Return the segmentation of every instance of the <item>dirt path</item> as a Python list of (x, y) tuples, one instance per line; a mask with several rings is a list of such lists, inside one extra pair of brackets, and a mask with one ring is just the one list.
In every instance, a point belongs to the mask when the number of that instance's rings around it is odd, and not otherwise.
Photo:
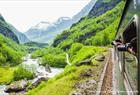
[(112, 92), (112, 67), (113, 69), (112, 61), (112, 57), (110, 52), (109, 58), (110, 56), (108, 63), (108, 65), (106, 69), (105, 76), (104, 77), (102, 86), (100, 95), (112, 95), (111, 90)]

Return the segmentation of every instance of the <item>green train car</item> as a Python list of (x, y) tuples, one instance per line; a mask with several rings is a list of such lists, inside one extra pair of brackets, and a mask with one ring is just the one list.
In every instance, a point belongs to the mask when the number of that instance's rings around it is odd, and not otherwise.
[[(113, 67), (114, 65), (113, 72), (113, 89), (115, 95), (139, 95), (140, 87), (140, 0), (126, 0), (126, 4), (120, 22), (116, 35), (116, 40), (120, 40), (118, 42), (124, 45), (118, 46), (120, 45), (114, 45), (113, 56)], [(131, 45), (130, 47), (126, 47), (130, 45), (128, 44), (132, 44)]]

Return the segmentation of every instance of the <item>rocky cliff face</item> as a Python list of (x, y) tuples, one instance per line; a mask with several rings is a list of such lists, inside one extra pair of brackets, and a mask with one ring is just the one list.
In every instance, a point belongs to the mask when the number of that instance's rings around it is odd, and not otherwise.
[(15, 32), (15, 33), (17, 36), (20, 43), (23, 44), (31, 41), (22, 33), (20, 32)]
[(12, 32), (12, 29), (11, 31), (8, 25), (2, 16), (1, 14), (0, 16), (0, 34), (1, 34), (13, 40), (18, 43), (19, 43), (19, 41), (15, 33)]
[(72, 17), (72, 22), (75, 23), (79, 21), (82, 17), (87, 16), (95, 4), (98, 0), (91, 0), (81, 11)]
[[(13, 40), (18, 43), (19, 43), (17, 36), (10, 30), (7, 28), (1, 25), (0, 26), (0, 33), (5, 36)], [(0, 21), (0, 23), (1, 23), (1, 22)]]
[(14, 34), (15, 32), (15, 36), (16, 35), (18, 39), (20, 44), (22, 44), (26, 43), (30, 41), (25, 35), (26, 34), (22, 34), (24, 33), (18, 31), (15, 27), (10, 24), (8, 24), (10, 29), (10, 31), (11, 29)]
[(54, 23), (55, 25), (57, 30), (61, 32), (62, 31), (65, 29), (69, 28), (72, 24), (72, 22), (71, 18), (67, 17), (61, 17)]
[(24, 34), (20, 32), (13, 26), (5, 21), (4, 17), (0, 14), (0, 33), (9, 38), (13, 40), (18, 43), (24, 43), (29, 42), (29, 40)]
[(94, 17), (96, 17), (103, 14), (109, 10), (113, 9), (120, 1), (123, 1), (121, 0), (97, 0), (96, 4), (95, 4), (91, 10), (88, 15), (89, 18)]
[(1, 14), (0, 15), (0, 19), (1, 21), (5, 21)]

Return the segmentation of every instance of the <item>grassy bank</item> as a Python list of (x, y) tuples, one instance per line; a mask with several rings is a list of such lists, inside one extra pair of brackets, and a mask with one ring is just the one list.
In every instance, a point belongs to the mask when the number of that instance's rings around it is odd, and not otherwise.
[[(105, 64), (99, 64), (96, 66), (86, 66), (86, 65), (78, 67), (73, 66), (71, 67), (66, 68), (64, 72), (57, 76), (51, 79), (46, 83), (47, 82), (42, 82), (38, 87), (28, 92), (26, 95), (70, 95), (68, 94), (75, 90), (76, 90), (75, 84), (76, 85), (78, 83), (82, 83), (86, 81), (87, 80), (94, 79), (95, 81), (99, 81), (100, 75), (100, 74), (102, 71), (103, 65)], [(91, 71), (91, 75), (89, 76), (85, 76), (81, 74), (87, 74), (85, 73), (89, 72)], [(98, 89), (97, 88), (97, 85), (94, 85), (95, 89), (94, 90)]]
[(18, 65), (22, 63), (22, 58), (26, 53), (26, 47), (22, 45), (18, 44), (12, 40), (0, 34), (0, 84), (6, 84), (11, 82), (12, 80), (13, 82), (13, 76), (14, 78), (13, 74), (16, 69)]
[(40, 58), (40, 61), (43, 63), (41, 64), (45, 66), (46, 64), (51, 66), (52, 67), (63, 68), (67, 65), (66, 60), (66, 55), (64, 51), (62, 49), (53, 47), (48, 47), (44, 49), (40, 49), (32, 53), (32, 58)]
[(7, 67), (3, 68), (5, 67), (0, 67), (0, 84), (7, 84), (13, 81), (13, 77), (14, 71), (15, 71), (17, 67)]

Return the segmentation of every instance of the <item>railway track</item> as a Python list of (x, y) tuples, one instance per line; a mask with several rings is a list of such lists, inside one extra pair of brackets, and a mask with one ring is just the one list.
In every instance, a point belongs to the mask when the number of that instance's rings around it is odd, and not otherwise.
[(101, 77), (98, 89), (98, 93), (97, 91), (96, 95), (113, 95), (112, 92), (112, 88), (113, 82), (112, 81), (113, 75), (112, 77), (113, 73), (113, 70), (112, 72), (113, 67), (112, 60), (112, 53), (110, 49), (109, 53), (109, 57), (106, 63)]
[(107, 65), (105, 75), (104, 77), (102, 86), (100, 95), (112, 95), (112, 77), (113, 79), (112, 72), (113, 66), (112, 61), (111, 50), (110, 52), (109, 59)]

